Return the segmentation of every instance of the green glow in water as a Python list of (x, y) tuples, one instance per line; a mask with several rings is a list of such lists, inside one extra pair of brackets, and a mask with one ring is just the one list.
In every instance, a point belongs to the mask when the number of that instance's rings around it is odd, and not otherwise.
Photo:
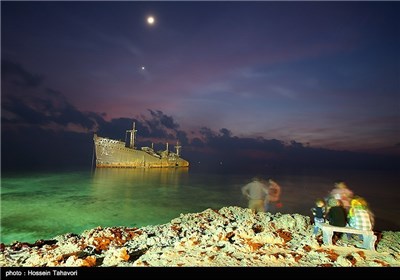
[(168, 170), (97, 169), (94, 174), (86, 173), (75, 173), (39, 174), (22, 177), (7, 177), (2, 179), (1, 230), (1, 242), (8, 244), (14, 241), (34, 242), (39, 239), (49, 239), (57, 235), (67, 233), (80, 233), (87, 229), (98, 227), (119, 226), (140, 227), (148, 225), (164, 224), (183, 213), (202, 211), (210, 207), (222, 207), (219, 190), (211, 191), (187, 185), (187, 172), (176, 169)]
[[(241, 195), (240, 187), (249, 181), (252, 175), (220, 174), (194, 174), (185, 169), (96, 169), (94, 173), (86, 172), (69, 172), (2, 175), (1, 196), (1, 242), (7, 244), (17, 241), (32, 243), (40, 239), (48, 239), (67, 233), (80, 234), (84, 231), (98, 226), (105, 227), (117, 226), (140, 227), (167, 223), (181, 214), (201, 212), (209, 208), (217, 210), (225, 206), (247, 206), (247, 202)], [(283, 213), (297, 213), (310, 216), (310, 209), (314, 204), (315, 198), (325, 196), (331, 189), (336, 178), (346, 178), (353, 191), (367, 199), (381, 226), (389, 226), (388, 230), (396, 230), (400, 228), (398, 217), (400, 215), (398, 205), (400, 195), (398, 191), (399, 177), (398, 173), (390, 175), (367, 171), (359, 174), (350, 171), (348, 174), (336, 173), (321, 174), (316, 172), (311, 174), (284, 174), (276, 178), (282, 187), (282, 200), (284, 207), (279, 210)]]

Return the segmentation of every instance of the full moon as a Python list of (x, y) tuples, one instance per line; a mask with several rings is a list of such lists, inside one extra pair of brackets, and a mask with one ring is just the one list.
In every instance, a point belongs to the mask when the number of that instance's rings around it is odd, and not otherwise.
[(148, 24), (153, 25), (155, 21), (154, 17), (153, 16), (149, 16), (147, 19)]

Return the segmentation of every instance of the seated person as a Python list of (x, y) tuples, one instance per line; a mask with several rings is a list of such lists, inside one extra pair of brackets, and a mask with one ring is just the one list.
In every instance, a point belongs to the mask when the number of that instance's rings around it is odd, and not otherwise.
[[(373, 214), (368, 208), (367, 202), (362, 198), (361, 197), (357, 197), (351, 200), (351, 206), (349, 210), (348, 217), (348, 226), (358, 229), (363, 230), (372, 230), (373, 226)], [(350, 238), (352, 234), (347, 234), (347, 237)], [(362, 237), (362, 235), (359, 235), (360, 240)]]
[(326, 215), (326, 219), (330, 225), (342, 227), (346, 226), (347, 222), (346, 211), (344, 207), (341, 204), (339, 200), (332, 197), (328, 199), (328, 210)]

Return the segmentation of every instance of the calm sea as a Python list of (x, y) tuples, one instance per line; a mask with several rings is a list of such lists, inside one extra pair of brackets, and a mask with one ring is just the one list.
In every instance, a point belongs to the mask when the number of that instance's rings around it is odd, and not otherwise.
[[(208, 208), (217, 209), (227, 206), (239, 206), (246, 207), (247, 202), (241, 195), (240, 188), (249, 181), (254, 174), (247, 173), (211, 172), (204, 172), (188, 169), (94, 169), (96, 170), (17, 173), (3, 173), (1, 177), (1, 242), (7, 244), (17, 241), (32, 243), (40, 239), (48, 239), (64, 233), (81, 233), (85, 230), (96, 227), (121, 226), (137, 227), (167, 223), (181, 214), (200, 212)], [(315, 198), (326, 196), (333, 187), (333, 181), (343, 179), (356, 194), (365, 197), (376, 217), (375, 230), (385, 230), (400, 231), (400, 191), (400, 176), (398, 172), (388, 171), (320, 170), (316, 171), (283, 171), (265, 174), (265, 178), (272, 177), (282, 186), (282, 213), (298, 213), (310, 216)]]

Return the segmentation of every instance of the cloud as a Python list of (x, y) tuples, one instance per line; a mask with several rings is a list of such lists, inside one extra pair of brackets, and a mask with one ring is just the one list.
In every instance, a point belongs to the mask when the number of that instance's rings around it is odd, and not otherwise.
[(60, 129), (85, 132), (92, 131), (96, 126), (96, 120), (102, 117), (82, 112), (75, 108), (65, 97), (62, 93), (56, 90), (46, 87), (44, 77), (31, 73), (24, 68), (21, 64), (5, 60), (2, 60), (2, 90), (2, 125), (7, 128), (12, 127), (35, 125), (42, 127), (43, 129), (56, 130)]
[(37, 87), (43, 82), (43, 77), (39, 75), (35, 75), (27, 71), (18, 63), (12, 62), (8, 60), (1, 60), (1, 73), (2, 83), (4, 80), (8, 80), (12, 83), (18, 86), (29, 87)]
[[(137, 130), (137, 146), (149, 146), (154, 143), (156, 149), (164, 147), (166, 142), (173, 143), (179, 141), (182, 146), (182, 157), (190, 161), (192, 168), (204, 168), (217, 171), (221, 167), (231, 170), (252, 170), (290, 166), (298, 168), (318, 167), (363, 168), (377, 168), (396, 167), (399, 163), (399, 157), (395, 155), (389, 156), (378, 156), (364, 153), (356, 153), (317, 148), (292, 140), (288, 144), (278, 139), (266, 139), (262, 137), (237, 137), (227, 128), (222, 128), (217, 131), (205, 126), (190, 134), (180, 129), (180, 125), (174, 118), (159, 110), (147, 109), (148, 115), (143, 114), (132, 117), (114, 118), (107, 121), (104, 113), (82, 112), (70, 103), (60, 91), (46, 87), (44, 78), (28, 71), (18, 63), (3, 60), (6, 71), (2, 75), (2, 168), (28, 168), (44, 166), (89, 166), (93, 155), (93, 132), (102, 136), (117, 139), (125, 138), (126, 130), (132, 129), (133, 121)], [(399, 150), (399, 143), (391, 148)]]

